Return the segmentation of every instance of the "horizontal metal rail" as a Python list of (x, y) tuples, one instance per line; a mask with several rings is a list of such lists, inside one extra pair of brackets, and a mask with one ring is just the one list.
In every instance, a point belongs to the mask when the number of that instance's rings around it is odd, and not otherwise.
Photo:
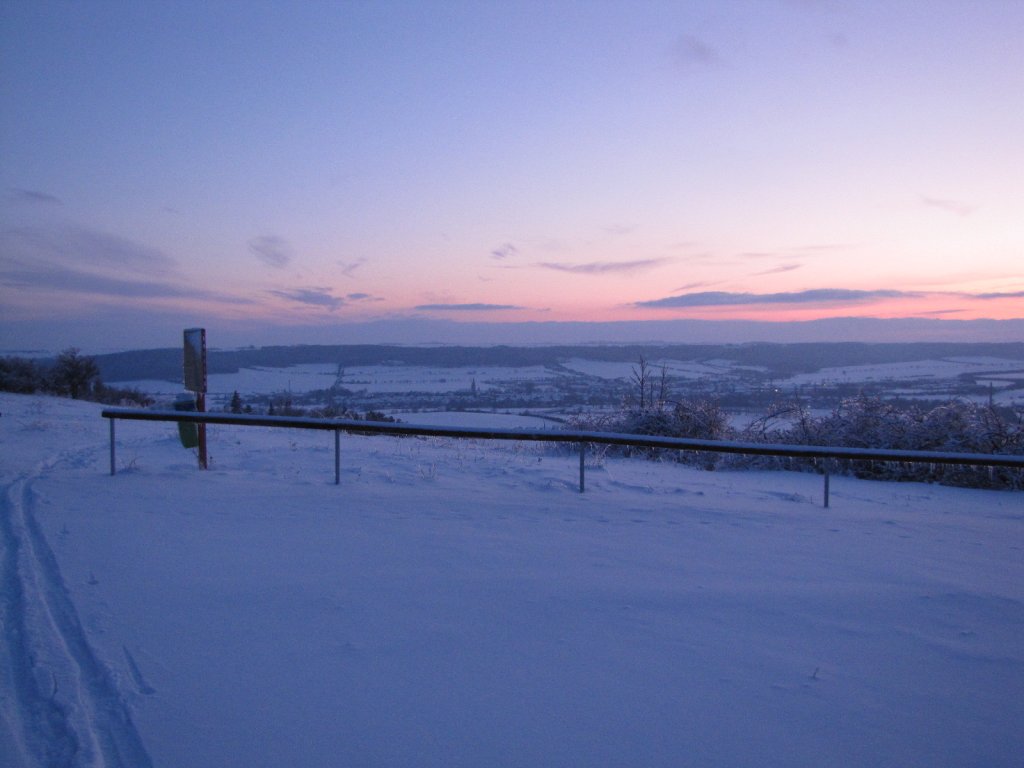
[(546, 442), (579, 444), (581, 449), (580, 490), (583, 491), (583, 469), (582, 452), (587, 444), (734, 454), (803, 458), (940, 464), (974, 466), (1005, 467), (1024, 470), (1024, 455), (968, 453), (728, 441), (591, 431), (507, 429), (452, 427), (343, 419), (202, 412), (108, 408), (100, 412), (103, 417), (111, 420), (111, 475), (114, 471), (114, 420), (156, 421), (319, 430), (336, 433), (336, 482), (338, 482), (338, 433), (345, 432), (369, 435), (422, 436), (470, 439)]

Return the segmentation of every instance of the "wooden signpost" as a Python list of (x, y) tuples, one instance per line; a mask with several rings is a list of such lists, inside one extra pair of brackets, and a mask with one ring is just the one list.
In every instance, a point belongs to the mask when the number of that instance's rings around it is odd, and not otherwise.
[[(197, 412), (205, 412), (207, 384), (207, 362), (206, 333), (204, 328), (184, 329), (184, 387), (195, 394)], [(207, 453), (206, 424), (200, 423), (198, 427), (198, 460), (200, 469), (206, 469), (208, 465)]]

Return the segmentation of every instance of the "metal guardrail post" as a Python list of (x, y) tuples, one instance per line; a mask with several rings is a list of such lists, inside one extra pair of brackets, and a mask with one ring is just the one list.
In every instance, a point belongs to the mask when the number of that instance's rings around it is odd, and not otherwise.
[(586, 443), (580, 440), (579, 447), (579, 492), (584, 494), (585, 484), (585, 451)]
[(110, 417), (109, 422), (110, 450), (110, 475), (113, 476), (116, 474), (115, 439), (115, 419)]
[[(197, 424), (199, 444), (198, 445), (198, 458), (199, 468), (204, 470), (208, 468), (208, 457), (207, 426), (206, 422)], [(197, 412), (206, 412), (206, 403), (205, 392), (200, 392), (196, 394)]]
[(336, 429), (334, 431), (334, 454), (335, 476), (335, 485), (340, 485), (340, 430)]
[(828, 471), (825, 471), (824, 476), (824, 481), (823, 504), (824, 508), (829, 508), (830, 504), (830, 475)]

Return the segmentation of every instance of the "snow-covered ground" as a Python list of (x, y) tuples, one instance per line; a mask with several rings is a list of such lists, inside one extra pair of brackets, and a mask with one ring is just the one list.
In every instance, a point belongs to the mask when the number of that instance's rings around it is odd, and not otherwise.
[(1024, 731), (1024, 497), (1019, 494), (832, 478), (832, 508), (822, 509), (820, 477), (786, 473), (704, 472), (665, 463), (609, 459), (588, 468), (586, 494), (576, 493), (576, 457), (533, 446), (353, 436), (342, 438), (342, 485), (333, 486), (333, 443), (329, 434), (226, 427), (211, 429), (212, 469), (200, 473), (170, 424), (122, 422), (117, 425), (119, 473), (108, 476), (107, 425), (94, 405), (39, 397), (0, 395), (0, 477), (3, 487), (0, 597), (0, 766), (160, 766), (1022, 766)]
[(547, 418), (525, 414), (493, 412), (489, 411), (396, 411), (390, 414), (399, 420), (410, 424), (449, 427), (489, 428), (494, 429), (561, 429), (560, 423), (551, 418)]
[(783, 386), (807, 385), (831, 382), (847, 383), (898, 380), (949, 380), (965, 374), (976, 374), (981, 378), (990, 377), (991, 374), (1005, 372), (1021, 372), (1021, 360), (995, 357), (955, 357), (936, 360), (874, 364), (833, 368), (824, 368), (812, 373), (799, 374), (778, 383)]
[[(489, 389), (494, 382), (543, 381), (558, 375), (541, 366), (505, 367), (490, 366), (436, 367), (405, 365), (350, 366), (343, 368), (340, 380), (338, 366), (333, 364), (307, 364), (280, 368), (243, 368), (232, 374), (209, 374), (208, 387), (212, 397), (229, 397), (234, 390), (246, 395), (290, 392), (298, 394), (327, 389), (336, 383), (349, 390), (372, 393), (421, 392), (438, 393), (468, 391), (475, 383), (480, 392)], [(168, 396), (182, 391), (182, 383), (147, 379), (111, 383), (116, 386), (136, 388), (153, 395)]]
[[(221, 399), (229, 398), (234, 390), (247, 395), (270, 394), (284, 392), (304, 393), (329, 388), (336, 383), (338, 366), (333, 364), (302, 364), (281, 368), (266, 367), (254, 368), (243, 368), (234, 373), (226, 374), (209, 374), (208, 379), (208, 389), (211, 396)], [(113, 382), (114, 386), (136, 388), (153, 396), (162, 398), (171, 397), (184, 391), (182, 382), (146, 379), (120, 382)]]
[[(775, 382), (779, 388), (787, 390), (795, 387), (828, 384), (871, 383), (877, 385), (887, 385), (885, 391), (888, 396), (934, 400), (943, 396), (942, 389), (919, 390), (899, 386), (897, 382), (913, 381), (917, 384), (949, 384), (948, 396), (971, 400), (980, 403), (988, 402), (990, 398), (999, 405), (1019, 408), (1024, 402), (1024, 372), (1020, 360), (995, 357), (951, 357), (946, 359), (825, 368), (812, 373), (801, 374)], [(990, 393), (975, 395), (964, 398), (956, 393), (959, 376), (971, 375), (977, 385), (993, 387)]]
[[(289, 392), (300, 395), (337, 384), (352, 391), (381, 395), (412, 392), (437, 394), (467, 392), (474, 387), (481, 393), (527, 381), (540, 386), (554, 384), (572, 373), (608, 380), (632, 382), (637, 363), (600, 361), (576, 358), (566, 361), (561, 370), (539, 366), (508, 367), (496, 366), (434, 367), (401, 365), (349, 366), (340, 370), (336, 364), (310, 364), (279, 368), (244, 368), (233, 374), (210, 374), (209, 379), (209, 401), (212, 407), (224, 407), (235, 390), (245, 397)], [(992, 391), (969, 397), (977, 402), (987, 402), (990, 396), (1001, 406), (1018, 407), (1024, 404), (1024, 369), (1020, 360), (994, 357), (953, 357), (939, 360), (828, 368), (775, 381), (774, 385), (783, 393), (805, 386), (864, 383), (884, 387), (888, 395), (932, 400), (956, 396), (961, 386), (958, 377), (968, 374), (981, 386), (992, 386)], [(656, 382), (663, 367), (674, 380), (736, 380), (758, 369), (727, 360), (687, 361), (657, 359), (649, 362), (649, 374)], [(136, 388), (166, 402), (184, 391), (180, 382), (154, 380), (110, 381), (115, 386)], [(905, 386), (908, 381), (921, 389)]]
[(474, 384), (480, 392), (489, 389), (496, 382), (542, 381), (553, 378), (556, 374), (542, 366), (488, 366), (436, 367), (401, 365), (380, 365), (376, 366), (353, 366), (345, 368), (342, 384), (347, 389), (374, 393), (417, 392), (443, 393), (469, 390)]

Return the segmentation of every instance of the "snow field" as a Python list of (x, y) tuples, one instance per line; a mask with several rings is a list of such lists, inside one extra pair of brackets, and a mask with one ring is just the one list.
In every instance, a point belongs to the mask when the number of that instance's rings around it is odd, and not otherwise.
[[(1024, 402), (1024, 375), (1020, 360), (991, 357), (953, 357), (935, 360), (827, 368), (774, 382), (780, 392), (788, 393), (797, 387), (860, 383), (883, 387), (889, 396), (935, 400), (953, 396), (960, 391), (958, 377), (970, 373), (979, 386), (992, 386), (992, 391), (965, 398), (982, 404), (990, 400), (1009, 408)], [(633, 381), (636, 362), (611, 362), (573, 358), (564, 363), (565, 372), (539, 366), (519, 367), (478, 366), (442, 367), (396, 365), (354, 366), (344, 368), (343, 384), (348, 389), (382, 395), (414, 391), (433, 394), (467, 392), (474, 383), (480, 393), (515, 382), (530, 381), (540, 386), (551, 385), (569, 372), (610, 380)], [(282, 368), (244, 368), (233, 374), (210, 374), (208, 404), (212, 410), (226, 407), (234, 390), (244, 398), (289, 392), (299, 395), (328, 388), (337, 382), (337, 364), (305, 364)], [(755, 369), (727, 360), (684, 361), (658, 359), (649, 362), (651, 376), (657, 379), (664, 364), (669, 376), (678, 379), (737, 379)], [(113, 385), (139, 389), (161, 400), (169, 400), (183, 391), (179, 382), (142, 380), (114, 382)], [(898, 386), (910, 380), (923, 388)]]
[[(333, 438), (330, 434), (211, 426), (212, 470), (198, 472), (193, 454), (179, 447), (174, 425), (118, 422), (119, 475), (107, 475), (106, 423), (88, 403), (0, 395), (3, 483), (21, 490), (18, 512), (36, 525), (56, 564), (43, 572), (69, 596), (91, 655), (101, 665), (154, 765), (351, 766), (1016, 765), (1024, 750), (1024, 499), (1018, 494), (833, 479), (831, 509), (822, 510), (820, 477), (785, 473), (705, 472), (666, 463), (604, 459), (587, 468), (587, 494), (577, 494), (577, 456), (527, 444), (342, 436), (342, 485), (333, 486)], [(42, 680), (47, 654), (68, 632), (33, 631), (34, 664), (6, 648), (3, 669)], [(0, 754), (14, 754), (30, 726), (4, 676)], [(99, 742), (118, 725), (80, 717), (66, 701), (65, 731)], [(9, 605), (14, 587), (5, 579), (2, 596)], [(6, 558), (16, 543), (5, 533)]]

